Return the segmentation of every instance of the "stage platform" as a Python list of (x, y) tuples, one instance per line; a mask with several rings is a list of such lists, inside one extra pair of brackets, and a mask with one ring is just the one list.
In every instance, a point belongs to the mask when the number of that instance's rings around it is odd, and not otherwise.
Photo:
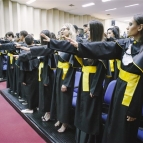
[(75, 128), (71, 129), (66, 129), (68, 130), (64, 133), (58, 133), (57, 130), (59, 128), (54, 127), (54, 123), (57, 121), (42, 122), (41, 118), (42, 114), (37, 111), (36, 111), (32, 114), (24, 114), (20, 111), (23, 109), (26, 109), (26, 106), (22, 105), (21, 102), (19, 102), (17, 97), (15, 95), (11, 95), (9, 92), (9, 89), (5, 89), (0, 91), (3, 96), (15, 109), (29, 124), (47, 143), (75, 143)]

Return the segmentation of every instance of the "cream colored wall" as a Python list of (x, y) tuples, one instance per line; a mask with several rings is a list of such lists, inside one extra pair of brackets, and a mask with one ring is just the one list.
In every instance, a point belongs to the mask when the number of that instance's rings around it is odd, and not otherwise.
[[(39, 9), (27, 6), (27, 5), (20, 4), (16, 2), (14, 2), (7, 0), (1, 0), (0, 3), (0, 37), (4, 37), (5, 33), (9, 31), (13, 31), (14, 33), (19, 32), (22, 30), (25, 30), (29, 32), (29, 33), (33, 33), (35, 38), (39, 38), (39, 33), (43, 30), (47, 29), (56, 34), (61, 28), (64, 23), (68, 23), (69, 22), (73, 24), (75, 24), (79, 27), (80, 27), (84, 26), (82, 25), (89, 22), (90, 20), (95, 19), (95, 18), (89, 15), (76, 15), (72, 14), (56, 9), (44, 10), (46, 9)], [(104, 24), (104, 20), (100, 20), (103, 24)]]
[[(126, 29), (128, 25), (128, 23), (117, 21), (119, 20), (115, 20), (115, 25), (119, 27), (120, 29), (120, 35), (124, 35), (122, 34), (127, 31)], [(111, 21), (113, 20), (109, 19), (107, 20), (105, 20), (105, 32), (107, 32), (107, 29), (113, 27), (111, 25)]]

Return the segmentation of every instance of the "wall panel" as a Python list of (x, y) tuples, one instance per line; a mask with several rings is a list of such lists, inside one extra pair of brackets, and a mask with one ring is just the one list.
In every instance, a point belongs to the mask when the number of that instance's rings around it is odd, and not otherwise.
[(4, 18), (4, 10), (3, 1), (0, 1), (0, 37), (4, 37), (5, 33), (5, 29)]
[[(0, 32), (0, 37), (4, 36), (6, 32), (11, 31), (15, 32), (14, 33), (22, 31), (20, 30), (25, 30), (29, 32), (27, 33), (33, 33), (35, 38), (38, 38), (39, 40), (39, 34), (41, 31), (42, 30), (47, 29), (53, 32), (57, 35), (57, 33), (61, 28), (64, 23), (71, 23), (76, 25), (81, 28), (83, 27), (83, 24), (87, 23), (94, 18), (88, 15), (76, 15), (56, 9), (50, 9), (48, 10), (35, 8), (22, 4), (16, 3), (18, 2), (14, 2), (7, 0), (1, 0), (0, 3)], [(103, 19), (102, 22), (104, 23)]]

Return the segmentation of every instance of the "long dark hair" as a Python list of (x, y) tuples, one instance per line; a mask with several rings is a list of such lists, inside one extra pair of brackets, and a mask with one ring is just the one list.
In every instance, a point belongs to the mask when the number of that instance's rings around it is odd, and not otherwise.
[[(91, 42), (98, 41), (102, 41), (104, 32), (104, 28), (102, 23), (100, 21), (96, 20), (93, 20), (89, 22), (90, 34), (90, 38)], [(93, 65), (94, 61), (95, 61), (97, 60), (89, 59), (88, 60), (89, 65)]]
[(89, 22), (90, 34), (90, 36), (91, 42), (96, 41), (102, 41), (103, 37), (104, 29), (103, 25), (100, 21), (96, 20), (93, 20)]
[[(42, 33), (49, 37), (50, 38), (51, 38), (51, 34), (49, 30), (42, 30), (41, 33)], [(47, 45), (47, 42), (42, 40), (44, 39), (44, 38), (40, 36), (41, 41), (41, 45)]]
[[(138, 15), (134, 15), (134, 17), (133, 17), (135, 21), (137, 24), (138, 25), (143, 24), (143, 14), (136, 14)], [(140, 39), (141, 44), (143, 44), (143, 28), (142, 31), (140, 31), (141, 36)]]
[[(118, 30), (114, 27), (112, 28), (110, 28), (106, 31), (111, 30), (112, 31), (115, 37), (115, 39), (119, 39), (119, 34)], [(112, 36), (112, 38), (113, 38), (113, 37)]]
[(55, 39), (56, 40), (57, 39), (55, 33), (51, 32), (51, 39)]

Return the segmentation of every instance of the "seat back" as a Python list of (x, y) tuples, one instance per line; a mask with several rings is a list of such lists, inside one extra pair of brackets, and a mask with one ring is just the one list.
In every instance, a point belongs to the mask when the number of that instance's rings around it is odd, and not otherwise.
[(81, 76), (81, 72), (76, 71), (75, 78), (75, 80), (74, 87), (78, 87), (79, 85), (80, 80)]
[(142, 107), (142, 117), (143, 115), (143, 105)]
[(114, 80), (110, 82), (106, 90), (104, 97), (104, 103), (108, 105), (110, 104), (113, 92), (116, 84), (116, 80)]

